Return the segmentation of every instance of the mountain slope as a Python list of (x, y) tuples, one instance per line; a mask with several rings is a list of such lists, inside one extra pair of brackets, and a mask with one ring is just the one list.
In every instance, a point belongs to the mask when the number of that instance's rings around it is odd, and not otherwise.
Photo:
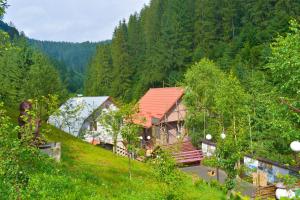
[(38, 49), (45, 53), (50, 59), (52, 59), (55, 64), (62, 75), (62, 78), (67, 82), (69, 91), (74, 92), (78, 92), (82, 89), (85, 71), (90, 59), (94, 54), (96, 50), (96, 46), (107, 43), (110, 41), (96, 42), (88, 42), (78, 43), (64, 42), (44, 41), (29, 39), (29, 42), (33, 47)]

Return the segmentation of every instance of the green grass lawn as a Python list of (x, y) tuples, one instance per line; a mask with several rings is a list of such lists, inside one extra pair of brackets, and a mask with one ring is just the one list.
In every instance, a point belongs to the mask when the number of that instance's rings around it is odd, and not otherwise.
[[(124, 157), (118, 156), (107, 150), (94, 146), (55, 128), (49, 125), (43, 127), (49, 130), (45, 137), (49, 141), (62, 142), (62, 158), (61, 162), (49, 167), (31, 174), (28, 188), (24, 195), (24, 199), (76, 199), (80, 200), (85, 199), (97, 199), (112, 200), (116, 199), (123, 200), (148, 200), (177, 199), (175, 198), (166, 198), (167, 186), (156, 179), (154, 175), (153, 168), (148, 164), (136, 161), (133, 161), (133, 167), (132, 180), (130, 181), (128, 175), (128, 160)], [(179, 190), (179, 199), (191, 199), (212, 200), (225, 199), (225, 194), (216, 188), (211, 187), (204, 183), (193, 184), (198, 178), (185, 175)], [(13, 109), (9, 109), (9, 114), (15, 124), (18, 115)]]
[[(58, 176), (50, 177), (49, 182), (45, 181), (44, 187), (48, 187), (48, 190), (54, 190), (49, 193), (54, 195), (52, 196), (48, 194), (47, 199), (61, 199), (133, 199), (144, 200), (163, 199), (165, 185), (157, 181), (153, 174), (152, 167), (147, 164), (135, 161), (133, 163), (133, 176), (131, 182), (128, 177), (128, 163), (127, 159), (116, 155), (109, 151), (89, 144), (54, 128), (49, 126), (51, 131), (47, 135), (48, 141), (58, 141), (62, 143), (62, 154), (61, 171)], [(201, 184), (196, 187), (193, 182), (192, 177), (187, 176), (182, 185), (181, 189), (184, 199), (199, 199), (203, 200), (220, 199), (224, 199), (224, 194), (220, 191), (205, 184)], [(45, 178), (49, 178), (48, 174)], [(61, 180), (65, 178), (65, 182)]]

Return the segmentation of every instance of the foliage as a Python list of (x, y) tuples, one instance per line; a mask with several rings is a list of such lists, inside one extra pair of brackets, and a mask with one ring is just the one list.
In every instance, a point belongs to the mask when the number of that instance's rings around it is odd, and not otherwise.
[(117, 140), (119, 136), (120, 138), (123, 123), (122, 112), (121, 110), (116, 110), (110, 109), (108, 110), (103, 110), (100, 117), (100, 122), (108, 133), (112, 136), (113, 140), (113, 152), (116, 153), (117, 144)]
[[(244, 86), (248, 86), (249, 80), (255, 72), (264, 72), (264, 66), (270, 53), (269, 44), (278, 33), (282, 34), (288, 31), (288, 21), (292, 18), (299, 19), (300, 7), (299, 1), (292, 0), (288, 1), (246, 1), (236, 0), (232, 1), (226, 0), (221, 2), (217, 0), (152, 0), (149, 5), (144, 7), (139, 13), (132, 14), (127, 23), (123, 21), (119, 23), (115, 30), (112, 40), (109, 65), (100, 65), (99, 59), (109, 55), (99, 47), (89, 67), (89, 74), (99, 74), (97, 81), (86, 81), (84, 90), (87, 95), (92, 94), (88, 89), (99, 85), (103, 77), (114, 77), (112, 86), (102, 85), (95, 95), (107, 94), (130, 101), (139, 98), (150, 87), (174, 86), (184, 79), (183, 75), (191, 64), (203, 58), (209, 58), (219, 65), (221, 69), (227, 72), (232, 71)], [(104, 70), (107, 76), (102, 74)]]
[[(238, 163), (242, 157), (242, 155), (246, 153), (248, 148), (246, 131), (248, 115), (250, 111), (248, 106), (249, 100), (249, 96), (244, 90), (237, 78), (231, 73), (228, 75), (220, 71), (213, 62), (207, 59), (202, 59), (201, 61), (193, 66), (187, 71), (184, 82), (186, 90), (186, 94), (184, 98), (186, 107), (188, 108), (187, 123), (192, 129), (195, 126), (203, 130), (205, 137), (205, 131), (212, 131), (214, 139), (217, 143), (216, 158), (211, 162), (215, 167), (219, 167), (225, 170), (228, 176), (228, 179), (226, 183), (228, 189), (232, 189), (235, 184), (235, 179), (237, 175)], [(219, 137), (221, 133), (227, 134), (224, 140)], [(204, 117), (198, 115), (203, 112)], [(202, 126), (196, 125), (198, 124), (205, 124)]]
[(82, 117), (78, 114), (84, 109), (84, 106), (89, 106), (82, 103), (81, 103), (77, 105), (77, 102), (73, 102), (75, 101), (71, 99), (65, 103), (61, 109), (57, 109), (57, 106), (55, 110), (54, 111), (53, 109), (51, 114), (53, 117), (49, 120), (54, 120), (56, 125), (61, 129), (63, 129), (66, 127), (68, 128), (68, 132), (71, 133), (71, 129), (73, 126), (74, 121), (82, 120), (79, 118)]
[[(30, 174), (36, 171), (41, 169), (48, 170), (51, 166), (45, 158), (39, 152), (37, 148), (33, 144), (33, 131), (35, 124), (32, 119), (32, 123), (27, 123), (22, 130), (17, 126), (13, 125), (10, 120), (7, 116), (3, 107), (2, 102), (0, 105), (0, 179), (2, 183), (0, 184), (1, 196), (2, 192), (10, 199), (14, 199), (16, 198), (21, 199), (30, 181)], [(22, 137), (20, 141), (17, 136), (20, 131), (22, 131)]]
[(99, 44), (100, 47), (103, 44), (109, 43), (109, 41), (97, 42), (85, 42), (79, 43), (65, 42), (43, 41), (29, 39), (29, 44), (39, 51), (43, 52), (46, 55), (51, 59), (56, 68), (60, 73), (60, 75), (67, 86), (68, 90), (71, 92), (80, 92), (82, 89), (84, 78), (86, 72), (86, 68), (92, 56), (95, 54), (96, 48)]
[(283, 174), (278, 174), (277, 177), (280, 180), (278, 181), (282, 181), (287, 190), (289, 190), (293, 189), (293, 188), (297, 183), (299, 181), (297, 177), (292, 176), (288, 174), (282, 175)]
[(300, 75), (300, 60), (299, 56), (300, 48), (300, 26), (296, 20), (290, 20), (290, 32), (285, 36), (278, 36), (271, 46), (271, 55), (269, 58), (267, 66), (270, 70), (272, 74), (272, 80), (274, 84), (279, 90), (281, 92), (288, 95), (288, 97), (295, 98), (299, 97), (300, 91), (299, 85)]
[[(297, 70), (300, 67), (297, 67), (300, 41), (298, 30), (299, 25), (294, 19), (290, 23), (290, 32), (285, 35), (278, 36), (271, 45), (271, 54), (268, 58), (268, 63), (266, 64), (266, 68), (271, 75), (269, 78), (270, 82), (255, 80), (257, 88), (253, 89), (253, 97), (253, 110), (255, 115), (253, 117), (253, 127), (256, 131), (254, 133), (254, 148), (259, 156), (263, 156), (267, 155), (270, 159), (276, 160), (281, 162), (294, 165), (296, 163), (293, 159), (292, 152), (289, 146), (292, 141), (299, 140), (299, 115), (295, 111), (299, 105), (299, 96), (297, 92), (299, 89), (298, 83), (299, 78)], [(264, 89), (256, 89), (258, 88), (266, 88)]]
[(99, 46), (97, 47), (96, 54), (91, 60), (90, 62), (90, 66), (87, 70), (85, 78), (85, 87), (84, 89), (87, 94), (95, 96), (100, 95), (111, 95), (111, 90), (110, 92), (111, 85), (113, 78), (112, 71), (112, 66), (111, 49), (110, 45), (106, 44), (107, 45)]
[(128, 162), (129, 178), (131, 181), (132, 175), (131, 167), (132, 163), (131, 160), (137, 151), (137, 149), (139, 146), (139, 139), (138, 134), (139, 134), (141, 130), (141, 126), (139, 124), (133, 123), (136, 118), (136, 114), (138, 113), (138, 109), (136, 105), (130, 104), (125, 104), (120, 109), (121, 115), (124, 122), (121, 128), (121, 134), (124, 145), (126, 147), (128, 154)]
[(0, 20), (1, 18), (5, 12), (5, 9), (7, 5), (7, 0), (0, 0)]
[(62, 97), (66, 95), (64, 87), (57, 72), (46, 57), (38, 52), (32, 50), (28, 45), (25, 39), (21, 37), (17, 39), (12, 43), (4, 32), (0, 34), (5, 36), (1, 38), (0, 55), (0, 77), (2, 86), (0, 90), (0, 99), (10, 106), (16, 106), (21, 101), (27, 99), (56, 94)]
[[(189, 69), (185, 75), (184, 83), (185, 89), (184, 101), (187, 108), (188, 114), (186, 120), (186, 124), (189, 129), (193, 131), (191, 134), (195, 141), (193, 142), (198, 143), (200, 138), (204, 138), (206, 133), (211, 133), (215, 132), (210, 124), (212, 120), (207, 116), (215, 115), (214, 107), (216, 107), (215, 98), (215, 93), (218, 87), (221, 83), (225, 77), (221, 70), (217, 67), (215, 63), (207, 59), (202, 59), (201, 61), (195, 64)], [(199, 131), (203, 130), (203, 132)]]
[(155, 159), (151, 160), (151, 162), (154, 167), (154, 171), (156, 179), (160, 182), (166, 183), (167, 187), (162, 189), (166, 190), (164, 191), (165, 195), (165, 199), (183, 199), (183, 194), (180, 194), (179, 191), (180, 186), (183, 184), (183, 175), (178, 169), (176, 163), (172, 158), (168, 152), (161, 150), (157, 152), (156, 157)]

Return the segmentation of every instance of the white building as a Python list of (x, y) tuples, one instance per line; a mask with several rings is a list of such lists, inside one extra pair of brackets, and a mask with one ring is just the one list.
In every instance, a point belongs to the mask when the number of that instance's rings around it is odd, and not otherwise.
[[(113, 144), (113, 139), (112, 137), (101, 124), (99, 119), (101, 114), (103, 111), (116, 110), (117, 108), (109, 96), (103, 96), (99, 97), (75, 97), (70, 99), (60, 107), (57, 113), (55, 113), (49, 117), (48, 123), (74, 136), (82, 138), (88, 142), (95, 144), (105, 143), (106, 144)], [(117, 146), (123, 148), (124, 148), (121, 137), (119, 137)]]

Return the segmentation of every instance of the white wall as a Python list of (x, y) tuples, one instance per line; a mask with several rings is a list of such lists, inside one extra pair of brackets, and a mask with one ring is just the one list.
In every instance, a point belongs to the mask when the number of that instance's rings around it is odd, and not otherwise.
[(214, 155), (216, 148), (215, 146), (204, 143), (202, 143), (202, 151), (204, 155), (204, 156), (209, 157)]
[[(85, 138), (84, 136), (85, 140), (86, 141), (90, 143), (94, 140), (97, 140), (105, 143), (112, 144), (113, 144), (113, 138), (110, 134), (103, 126), (99, 121), (100, 121), (100, 115), (97, 120), (97, 131), (90, 131), (90, 121), (85, 121), (85, 122), (82, 126), (81, 130), (84, 131), (86, 131)], [(107, 112), (111, 110), (117, 110), (117, 108), (114, 104), (110, 104), (109, 107), (110, 108), (104, 108), (103, 107), (102, 112)], [(121, 135), (119, 135), (117, 145), (122, 148), (124, 148), (124, 146), (122, 142), (122, 138)], [(92, 134), (87, 134), (90, 132)]]

